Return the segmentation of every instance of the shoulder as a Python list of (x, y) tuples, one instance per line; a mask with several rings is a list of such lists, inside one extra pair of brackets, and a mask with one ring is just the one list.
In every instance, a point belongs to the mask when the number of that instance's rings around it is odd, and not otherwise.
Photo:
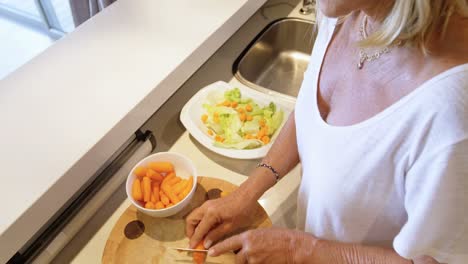
[(455, 145), (468, 139), (468, 64), (455, 67), (427, 81), (415, 100), (412, 114), (409, 121), (413, 123), (412, 128), (412, 135), (417, 135), (418, 140), (413, 143), (420, 154), (424, 156), (429, 153), (433, 153), (440, 149)]

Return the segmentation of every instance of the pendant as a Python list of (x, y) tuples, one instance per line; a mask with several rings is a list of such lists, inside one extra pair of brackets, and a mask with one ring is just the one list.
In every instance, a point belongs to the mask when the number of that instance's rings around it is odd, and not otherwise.
[(360, 60), (357, 65), (357, 66), (360, 71), (363, 67), (363, 66), (365, 59), (360, 59)]

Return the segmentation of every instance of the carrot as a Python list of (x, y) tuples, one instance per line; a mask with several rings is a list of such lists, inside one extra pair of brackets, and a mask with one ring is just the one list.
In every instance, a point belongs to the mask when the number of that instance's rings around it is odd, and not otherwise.
[(177, 176), (173, 173), (171, 173), (169, 174), (165, 177), (164, 178), (162, 182), (161, 183), (160, 188), (161, 190), (162, 186), (169, 184), (167, 183), (173, 178)]
[(201, 116), (201, 119), (203, 123), (206, 123), (208, 119), (208, 115), (205, 114)]
[(257, 139), (259, 139), (260, 140), (264, 135), (265, 137), (265, 129), (263, 128), (261, 128), (259, 132), (257, 134)]
[(248, 103), (245, 107), (245, 108), (247, 112), (251, 112), (253, 109), (251, 105), (249, 104)]
[(160, 187), (159, 182), (153, 182), (153, 186), (151, 187), (153, 187), (152, 192), (151, 201), (156, 204), (156, 203), (161, 200), (160, 199), (159, 195)]
[(163, 177), (157, 172), (151, 169), (148, 169), (146, 173), (146, 177), (148, 177), (153, 180), (158, 181), (160, 181), (160, 183), (163, 179)]
[(165, 208), (164, 204), (160, 201), (158, 201), (155, 205), (155, 209), (161, 209)]
[(145, 202), (149, 202), (151, 199), (151, 179), (148, 177), (143, 177), (142, 183), (143, 187), (143, 201)]
[[(205, 252), (193, 252), (192, 256), (193, 258), (193, 262), (197, 264), (203, 264), (207, 255)], [(206, 250), (206, 248), (204, 246), (204, 238), (203, 240), (199, 242), (195, 248), (196, 249), (202, 250)]]
[(238, 106), (238, 102), (234, 101), (232, 103), (231, 101), (231, 106), (232, 108), (236, 108)]
[(177, 176), (176, 176), (172, 178), (167, 181), (167, 185), (172, 186), (180, 182), (181, 180), (181, 178)]
[(248, 121), (252, 121), (253, 119), (254, 118), (250, 115), (246, 115), (246, 120)]
[(215, 141), (222, 142), (225, 140), (222, 136), (216, 135), (215, 137)]
[(261, 139), (261, 140), (264, 144), (268, 144), (270, 142), (270, 138), (267, 136), (263, 136)]
[(150, 201), (146, 203), (144, 207), (148, 209), (155, 209), (155, 205)]
[(221, 104), (224, 106), (228, 106), (227, 107), (231, 106), (231, 103), (229, 101), (225, 101)]
[(178, 198), (181, 200), (183, 199), (188, 195), (192, 188), (193, 182), (193, 176), (190, 176), (190, 177), (186, 186), (185, 189), (182, 190), (180, 194), (179, 192)]
[(262, 127), (266, 125), (266, 120), (264, 119), (262, 119), (259, 121), (259, 125)]
[(214, 134), (212, 130), (208, 130), (207, 134), (208, 132), (208, 135), (213, 136)]
[(163, 193), (165, 192), (160, 191), (160, 197), (161, 201), (164, 205), (168, 205), (170, 202), (169, 198)]
[(242, 122), (244, 122), (246, 119), (246, 114), (242, 112), (243, 113), (240, 113), (239, 117)]
[(216, 112), (214, 112), (213, 115), (213, 120), (215, 123), (219, 123), (220, 122), (219, 118), (219, 114)]
[(243, 137), (246, 139), (254, 139), (255, 137), (254, 136), (250, 134), (247, 134)]
[(134, 171), (134, 173), (137, 177), (141, 178), (145, 176), (146, 176), (146, 174), (147, 168), (142, 166), (137, 167)]
[(166, 185), (162, 186), (163, 193), (169, 198), (171, 203), (176, 204), (181, 200), (174, 194), (170, 185)]
[(178, 194), (182, 192), (183, 188), (184, 190), (188, 183), (188, 180), (184, 180), (186, 179), (182, 180), (178, 183), (173, 186), (173, 190), (174, 194), (178, 195)]
[(174, 171), (174, 169), (173, 165), (169, 162), (150, 162), (148, 165), (149, 168), (159, 173), (169, 173)]
[(143, 197), (140, 180), (137, 178), (135, 178), (135, 179), (132, 186), (132, 195), (133, 199), (137, 201), (141, 201), (143, 198)]
[(244, 109), (241, 107), (239, 107), (236, 109), (238, 113), (244, 113)]

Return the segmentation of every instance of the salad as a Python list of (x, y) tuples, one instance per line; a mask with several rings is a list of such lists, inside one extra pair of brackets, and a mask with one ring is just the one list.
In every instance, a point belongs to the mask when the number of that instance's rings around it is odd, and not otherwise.
[(220, 92), (213, 92), (207, 96), (206, 103), (202, 105), (206, 112), (200, 117), (207, 130), (207, 134), (214, 139), (214, 145), (219, 147), (237, 149), (251, 149), (260, 147), (269, 143), (273, 135), (282, 123), (284, 114), (282, 110), (277, 108), (276, 104), (272, 102), (268, 105), (263, 107), (258, 104), (251, 98), (243, 98), (239, 89), (235, 88), (222, 93)]

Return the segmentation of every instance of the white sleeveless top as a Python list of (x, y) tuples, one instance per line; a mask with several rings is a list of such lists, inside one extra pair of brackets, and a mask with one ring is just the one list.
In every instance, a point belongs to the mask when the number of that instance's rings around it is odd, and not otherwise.
[(351, 126), (331, 126), (320, 117), (317, 101), (317, 82), (324, 55), (334, 31), (336, 20), (324, 18), (321, 24), (319, 32), (297, 101), (295, 111), (297, 142), (303, 172), (298, 197), (298, 228), (323, 239), (389, 247), (405, 258), (412, 258), (422, 255), (429, 255), (441, 262), (454, 263), (468, 263), (468, 64), (455, 67), (440, 74), (427, 81), (415, 90), (372, 118)]

